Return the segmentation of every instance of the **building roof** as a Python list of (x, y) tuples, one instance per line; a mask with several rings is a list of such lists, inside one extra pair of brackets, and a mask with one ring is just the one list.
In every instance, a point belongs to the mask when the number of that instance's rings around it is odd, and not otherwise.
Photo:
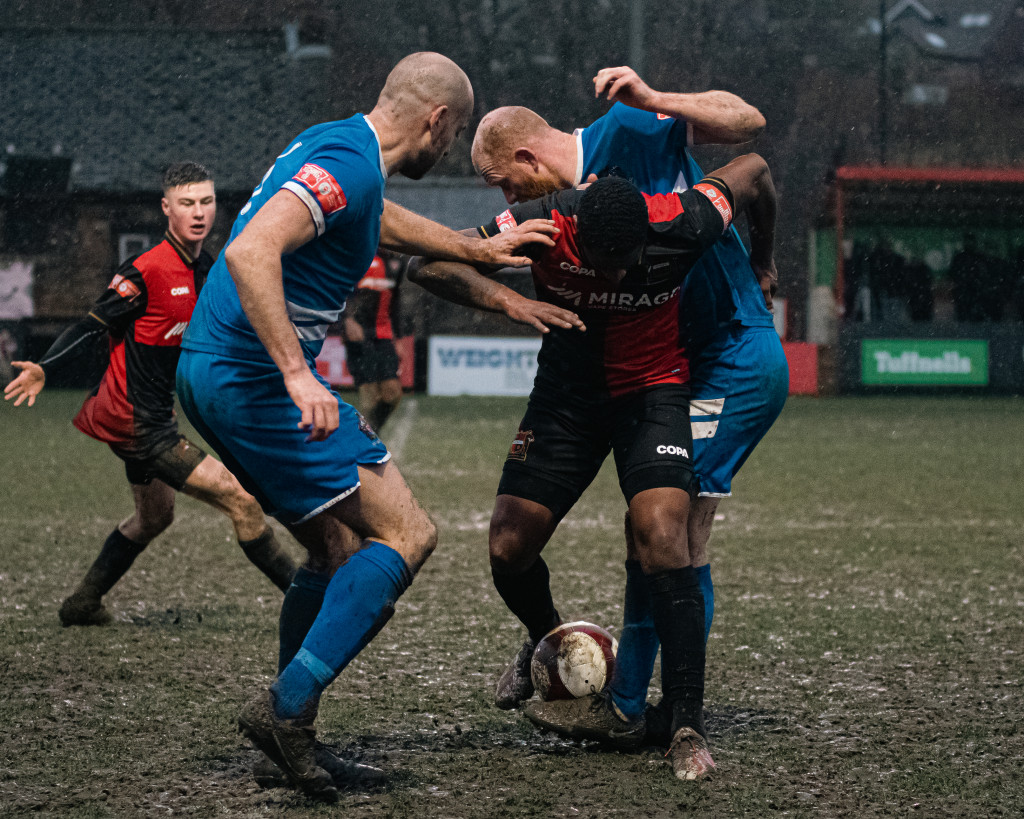
[(54, 31), (5, 29), (0, 34), (0, 162), (5, 152), (25, 156), (61, 155), (72, 158), (71, 189), (153, 190), (159, 187), (160, 170), (170, 162), (189, 158), (209, 166), (221, 189), (251, 189), (281, 149), (299, 132), (315, 122), (351, 115), (349, 111), (331, 111), (320, 75), (328, 67), (325, 58), (299, 59), (288, 55), (283, 33), (200, 33), (175, 30), (119, 31)]
[(890, 5), (886, 15), (887, 24), (911, 39), (922, 52), (930, 56), (951, 59), (977, 61), (986, 59), (993, 51), (997, 42), (1012, 28), (1020, 30), (1024, 24), (1020, 11), (1020, 0), (972, 0), (968, 3), (958, 0), (898, 0)]

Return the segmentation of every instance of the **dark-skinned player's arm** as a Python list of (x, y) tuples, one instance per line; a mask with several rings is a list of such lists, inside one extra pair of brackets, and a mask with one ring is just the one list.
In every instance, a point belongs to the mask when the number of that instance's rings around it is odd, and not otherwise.
[[(773, 297), (777, 284), (777, 274), (773, 257), (777, 201), (776, 193), (769, 169), (763, 158), (756, 154), (747, 154), (706, 175), (703, 181), (716, 189), (728, 188), (731, 203), (714, 204), (722, 213), (731, 206), (733, 223), (737, 214), (746, 213), (751, 246), (751, 266), (764, 295), (766, 306), (771, 310)], [(692, 248), (693, 237), (676, 237), (671, 223), (652, 223), (650, 229), (655, 244), (671, 247), (680, 241)], [(699, 182), (694, 189), (709, 193)], [(700, 243), (706, 247), (712, 243), (705, 237)], [(679, 196), (694, 195), (688, 192)]]
[(619, 101), (628, 106), (685, 120), (693, 127), (693, 144), (738, 144), (754, 140), (766, 126), (765, 118), (756, 108), (730, 92), (714, 90), (694, 93), (660, 92), (651, 88), (628, 66), (602, 68), (594, 78), (595, 96), (604, 96), (613, 101)]
[[(477, 267), (455, 262), (441, 261), (418, 257), (412, 260), (407, 271), (408, 278), (431, 293), (453, 303), (488, 312), (502, 313), (515, 322), (532, 326), (542, 333), (548, 333), (550, 327), (573, 328), (583, 331), (587, 328), (575, 313), (546, 302), (528, 299), (510, 288), (490, 278), (501, 267), (481, 265)], [(479, 235), (476, 230), (461, 231), (468, 235)]]
[(778, 276), (773, 257), (777, 208), (777, 195), (768, 165), (760, 155), (751, 153), (739, 157), (706, 176), (719, 179), (727, 185), (732, 193), (735, 212), (746, 213), (751, 247), (750, 252), (751, 265), (761, 287), (768, 308), (772, 309), (772, 298), (777, 290)]
[(555, 242), (551, 237), (559, 231), (553, 221), (545, 219), (530, 220), (491, 239), (484, 240), (475, 231), (471, 233), (454, 231), (385, 199), (381, 222), (380, 247), (409, 255), (427, 255), (444, 260), (461, 260), (476, 264), (518, 267), (528, 266), (532, 260), (521, 251), (523, 246), (530, 244), (553, 246)]

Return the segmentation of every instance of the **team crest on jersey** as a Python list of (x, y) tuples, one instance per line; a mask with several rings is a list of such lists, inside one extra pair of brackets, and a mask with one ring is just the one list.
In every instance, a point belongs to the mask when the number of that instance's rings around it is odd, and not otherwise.
[(341, 186), (328, 171), (313, 163), (306, 163), (293, 178), (311, 191), (317, 200), (325, 216), (330, 215), (346, 207), (347, 201)]
[(137, 285), (120, 274), (116, 274), (109, 285), (109, 289), (113, 289), (123, 298), (130, 300), (140, 295), (141, 292)]
[(505, 232), (517, 226), (517, 223), (510, 210), (506, 210), (496, 218), (496, 222), (499, 232)]
[(533, 431), (520, 429), (513, 441), (510, 447), (507, 459), (512, 460), (525, 461), (529, 447), (535, 439)]

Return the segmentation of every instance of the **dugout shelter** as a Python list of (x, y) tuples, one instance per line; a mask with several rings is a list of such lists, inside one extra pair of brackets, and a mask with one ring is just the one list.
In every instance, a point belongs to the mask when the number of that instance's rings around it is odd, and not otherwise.
[[(834, 345), (839, 392), (950, 389), (1024, 394), (1024, 168), (842, 166), (835, 169), (827, 206), (810, 236), (810, 305), (817, 311), (816, 340)], [(958, 257), (968, 245), (974, 245), (987, 273), (985, 281), (965, 285), (957, 273)], [(974, 314), (964, 309), (965, 294), (988, 288), (991, 293), (987, 310)], [(891, 283), (871, 279), (879, 267), (880, 247), (897, 259)], [(925, 307), (915, 309), (914, 298)]]

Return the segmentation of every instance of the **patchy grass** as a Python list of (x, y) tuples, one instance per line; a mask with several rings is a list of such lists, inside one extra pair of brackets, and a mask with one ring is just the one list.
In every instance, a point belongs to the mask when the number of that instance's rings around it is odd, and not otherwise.
[[(735, 498), (723, 502), (712, 545), (717, 608), (708, 654), (708, 721), (719, 777), (695, 788), (676, 782), (656, 752), (617, 753), (539, 733), (515, 713), (498, 712), (490, 703), (493, 680), (523, 637), (492, 589), (486, 558), (486, 529), (501, 463), (524, 403), (516, 399), (419, 399), (399, 465), (442, 531), (440, 547), (400, 603), (395, 619), (324, 696), (321, 735), (344, 751), (392, 771), (384, 791), (345, 794), (338, 809), (317, 806), (286, 790), (260, 791), (248, 775), (254, 755), (233, 731), (237, 709), (274, 674), (279, 593), (240, 555), (226, 518), (182, 496), (175, 525), (151, 546), (107, 599), (118, 621), (104, 629), (61, 629), (55, 611), (130, 505), (130, 494), (117, 459), (69, 426), (81, 396), (55, 390), (31, 410), (0, 406), (0, 435), (4, 444), (0, 584), (0, 814), (106, 816), (187, 814), (200, 816), (345, 815), (357, 817), (601, 816), (668, 817), (692, 812), (710, 816), (1016, 816), (1024, 813), (1024, 732), (1020, 719), (1024, 670), (1024, 493), (1024, 400), (1003, 398), (794, 399), (734, 484)], [(546, 551), (560, 611), (617, 629), (621, 621), (623, 505), (612, 469), (604, 470)]]

